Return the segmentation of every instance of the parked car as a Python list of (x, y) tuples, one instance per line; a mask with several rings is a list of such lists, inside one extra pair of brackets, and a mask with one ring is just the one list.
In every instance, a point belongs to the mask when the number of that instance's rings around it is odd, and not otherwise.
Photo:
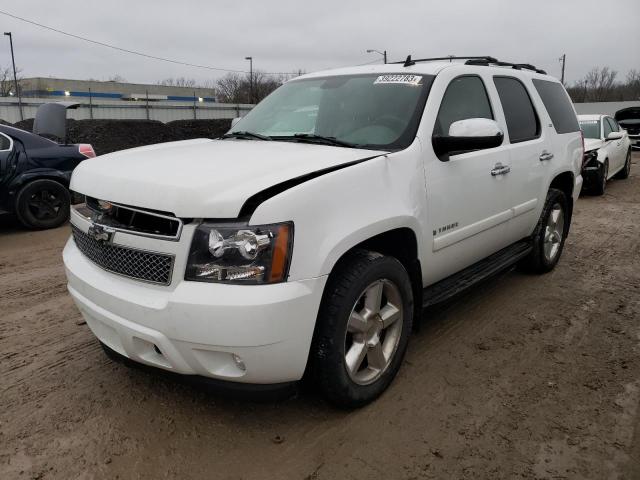
[(623, 109), (616, 112), (614, 117), (621, 127), (627, 131), (630, 139), (632, 148), (635, 149), (640, 149), (640, 107), (631, 107), (629, 108)]
[[(68, 188), (72, 171), (82, 161), (96, 156), (92, 146), (88, 144), (59, 144), (43, 136), (6, 125), (0, 125), (0, 213), (15, 213), (19, 221), (26, 227), (32, 229), (45, 229), (58, 227), (68, 219), (71, 197)], [(62, 113), (55, 108), (35, 119), (42, 134), (51, 131), (58, 132), (61, 124), (64, 132), (64, 119), (56, 118)], [(62, 112), (67, 108), (63, 105)]]
[(608, 179), (613, 178), (625, 179), (629, 176), (631, 164), (631, 144), (627, 132), (619, 126), (612, 117), (605, 115), (578, 115), (579, 123), (584, 136), (585, 152), (583, 161), (582, 174), (587, 189), (597, 195), (603, 195)]
[[(89, 326), (109, 354), (162, 369), (260, 389), (286, 385), (301, 379), (306, 370), (329, 401), (344, 407), (357, 407), (373, 400), (388, 387), (401, 366), (412, 328), (419, 322), (423, 307), (437, 304), (490, 275), (516, 264), (537, 274), (552, 270), (559, 261), (581, 185), (582, 137), (573, 107), (560, 81), (529, 65), (504, 63), (490, 57), (415, 61), (410, 58), (398, 64), (355, 67), (304, 75), (286, 83), (258, 105), (219, 140), (200, 139), (139, 148), (82, 162), (72, 174), (71, 189), (86, 196), (86, 203), (71, 210), (72, 235), (63, 252), (70, 293)], [(291, 116), (291, 112), (308, 111), (315, 115)]]

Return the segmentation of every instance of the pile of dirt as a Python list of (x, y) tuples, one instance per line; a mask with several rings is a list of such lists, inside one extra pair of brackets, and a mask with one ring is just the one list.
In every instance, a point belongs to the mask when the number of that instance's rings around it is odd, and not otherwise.
[(125, 149), (146, 145), (176, 140), (173, 131), (163, 123), (158, 121), (136, 120), (68, 120), (68, 142), (73, 143), (90, 143), (99, 155)]
[[(129, 148), (159, 143), (197, 138), (217, 138), (230, 128), (230, 120), (182, 120), (170, 122), (166, 124), (158, 121), (142, 120), (77, 120), (69, 119), (67, 123), (69, 143), (90, 143), (99, 155)], [(14, 124), (15, 127), (31, 132), (33, 128), (33, 119), (27, 119)]]
[(231, 123), (230, 119), (218, 119), (214, 120), (178, 120), (167, 123), (166, 126), (170, 128), (177, 139), (208, 138), (216, 138), (224, 134), (229, 130)]

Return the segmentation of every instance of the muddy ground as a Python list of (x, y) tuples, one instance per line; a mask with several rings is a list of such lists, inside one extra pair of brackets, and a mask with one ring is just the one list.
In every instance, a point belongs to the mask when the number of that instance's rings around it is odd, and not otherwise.
[(81, 319), (66, 290), (60, 252), (69, 232), (68, 226), (47, 232), (24, 232), (10, 219), (0, 220), (0, 479), (127, 479), (131, 478), (232, 479), (416, 479), (429, 478), (494, 479), (507, 478), (640, 479), (640, 156), (636, 155), (630, 179), (610, 182), (605, 197), (582, 197), (577, 205), (573, 225), (562, 260), (553, 273), (537, 277), (512, 271), (497, 277), (445, 307), (427, 312), (425, 327), (412, 337), (405, 364), (391, 389), (374, 404), (354, 412), (336, 411), (308, 391), (286, 401), (261, 404), (233, 400), (109, 361)]

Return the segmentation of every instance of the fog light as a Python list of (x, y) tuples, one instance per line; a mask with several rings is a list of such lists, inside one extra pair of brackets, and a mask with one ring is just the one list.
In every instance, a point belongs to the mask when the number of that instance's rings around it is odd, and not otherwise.
[(246, 371), (246, 366), (243, 360), (238, 355), (234, 354), (232, 354), (233, 359), (236, 365), (240, 370), (245, 371)]

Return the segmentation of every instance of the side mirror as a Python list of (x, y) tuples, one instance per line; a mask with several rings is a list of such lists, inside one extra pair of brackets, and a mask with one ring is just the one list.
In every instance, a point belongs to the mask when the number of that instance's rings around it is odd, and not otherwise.
[(241, 117), (236, 117), (231, 120), (231, 126), (232, 128), (243, 118)]
[(501, 145), (504, 137), (503, 133), (496, 121), (490, 119), (480, 118), (473, 118), (456, 121), (451, 124), (449, 130), (448, 135), (433, 135), (432, 139), (432, 143), (435, 153), (441, 161), (448, 161), (450, 155), (463, 153), (472, 151), (497, 147)]
[(619, 140), (619, 139), (623, 138), (623, 133), (618, 131), (617, 131), (609, 133), (606, 139), (607, 140)]

